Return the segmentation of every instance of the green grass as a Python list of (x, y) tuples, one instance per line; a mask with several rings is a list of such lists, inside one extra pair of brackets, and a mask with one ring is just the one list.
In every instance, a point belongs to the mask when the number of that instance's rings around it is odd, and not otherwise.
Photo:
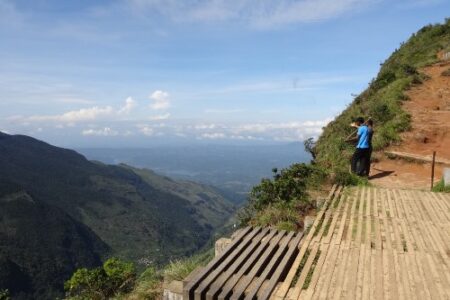
[(331, 225), (332, 219), (330, 218), (324, 228), (323, 234), (322, 235), (323, 237), (327, 236), (329, 230)]
[(256, 213), (251, 222), (251, 225), (256, 226), (271, 226), (276, 228), (279, 230), (295, 231), (302, 228), (301, 216), (296, 210), (292, 204), (272, 204), (263, 209)]
[(134, 300), (156, 300), (162, 298), (163, 288), (162, 289), (163, 277), (162, 272), (152, 267), (149, 267), (142, 273), (138, 279), (136, 284), (132, 292), (126, 295), (116, 297), (117, 300), (121, 299)]
[(310, 283), (316, 266), (321, 254), (321, 252), (319, 249), (315, 257), (314, 258), (313, 262), (307, 275), (305, 279), (305, 281), (303, 285), (302, 289), (308, 289)]
[(140, 275), (132, 292), (128, 294), (116, 298), (117, 300), (121, 299), (132, 300), (156, 300), (162, 298), (163, 288), (163, 282), (169, 283), (175, 280), (181, 281), (197, 268), (201, 266), (205, 266), (214, 256), (214, 249), (209, 249), (209, 250), (187, 258), (175, 260), (171, 262), (163, 269), (157, 269), (153, 267), (149, 267)]
[(297, 270), (291, 283), (290, 288), (294, 287), (297, 283), (302, 271), (310, 254), (310, 250), (308, 249), (307, 249), (304, 254)]
[(349, 186), (368, 185), (369, 183), (367, 179), (368, 178), (357, 176), (356, 174), (350, 173), (348, 170), (340, 169), (335, 170), (334, 183), (339, 184), (337, 185)]
[(214, 256), (214, 249), (211, 249), (203, 253), (190, 257), (183, 259), (173, 261), (168, 264), (165, 268), (163, 272), (165, 281), (170, 282), (174, 280), (178, 280), (180, 281), (187, 277), (190, 273), (200, 266), (205, 266)]
[(439, 192), (450, 193), (450, 185), (446, 185), (445, 186), (443, 178), (433, 187), (432, 191), (435, 192)]

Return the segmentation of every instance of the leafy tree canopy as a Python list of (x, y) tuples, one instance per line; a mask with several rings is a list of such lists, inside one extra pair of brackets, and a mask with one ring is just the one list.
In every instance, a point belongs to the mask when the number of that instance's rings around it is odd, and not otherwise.
[(110, 258), (100, 267), (92, 269), (82, 268), (77, 270), (65, 284), (65, 288), (67, 292), (68, 299), (79, 300), (89, 299), (98, 300), (108, 299), (118, 294), (128, 293), (133, 288), (136, 278), (136, 272), (133, 263), (123, 261), (117, 258)]

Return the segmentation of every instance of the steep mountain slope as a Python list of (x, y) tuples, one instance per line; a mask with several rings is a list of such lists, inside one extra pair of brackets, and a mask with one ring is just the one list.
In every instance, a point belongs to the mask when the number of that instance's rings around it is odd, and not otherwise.
[[(2, 210), (2, 220), (11, 219), (13, 211), (19, 217), (8, 230), (17, 239), (17, 230), (28, 218), (30, 213), (40, 215), (46, 220), (46, 210), (58, 212), (61, 216), (56, 218), (57, 213), (49, 214), (56, 219), (39, 227), (42, 232), (30, 231), (30, 238), (23, 241), (21, 247), (29, 250), (35, 247), (39, 249), (58, 247), (57, 243), (43, 239), (44, 232), (55, 230), (62, 224), (61, 220), (71, 220), (77, 224), (89, 227), (96, 242), (106, 244), (111, 250), (111, 254), (145, 264), (150, 262), (158, 264), (164, 263), (174, 258), (192, 253), (203, 247), (210, 238), (215, 229), (224, 224), (235, 210), (234, 205), (210, 188), (192, 183), (179, 183), (147, 171), (139, 170), (124, 166), (112, 166), (90, 162), (74, 151), (58, 148), (26, 136), (13, 136), (0, 133), (0, 178), (12, 183), (19, 188), (20, 196), (18, 201), (4, 200), (5, 205), (14, 204), (14, 210)], [(23, 268), (28, 262), (26, 256), (21, 259), (19, 254), (11, 249), (12, 244), (0, 247), (2, 256)], [(62, 248), (68, 251), (80, 251), (79, 246), (63, 244)], [(30, 211), (31, 199), (39, 204), (39, 208)], [(75, 259), (74, 265), (90, 265), (81, 260)], [(39, 277), (50, 276), (59, 277), (58, 273), (50, 275), (44, 272)], [(41, 260), (45, 260), (38, 250), (36, 254)], [(105, 246), (99, 254), (107, 254)], [(64, 240), (65, 235), (63, 230), (59, 236)], [(66, 278), (59, 278), (61, 284)]]
[[(450, 71), (446, 66), (450, 55), (450, 18), (442, 24), (430, 25), (423, 27), (389, 57), (381, 66), (380, 72), (370, 83), (368, 88), (355, 98), (344, 111), (325, 127), (316, 143), (308, 139), (304, 144), (315, 160), (309, 165), (293, 165), (274, 174), (273, 178), (264, 180), (253, 189), (248, 206), (241, 216), (241, 221), (245, 224), (274, 225), (280, 228), (299, 228), (303, 222), (299, 216), (310, 213), (306, 208), (314, 206), (313, 198), (322, 198), (320, 189), (330, 184), (348, 185), (365, 184), (367, 180), (350, 173), (350, 160), (356, 146), (345, 141), (356, 130), (350, 125), (358, 116), (371, 117), (375, 124), (375, 133), (373, 137), (373, 161), (391, 162), (385, 155), (385, 151), (391, 149), (407, 149), (421, 153), (431, 154), (432, 150), (438, 150), (441, 156), (449, 155), (448, 144), (449, 120), (448, 107), (450, 99), (448, 75)], [(426, 175), (429, 185), (430, 164), (425, 166), (409, 163), (400, 168), (395, 160), (395, 164), (382, 169), (374, 163), (369, 177), (370, 181), (376, 181), (391, 174), (401, 176), (400, 172), (407, 175), (404, 182), (390, 180), (397, 188), (406, 182), (417, 187), (417, 174)], [(423, 131), (416, 141), (417, 127)], [(303, 197), (303, 203), (299, 201), (298, 193)], [(436, 178), (440, 180), (439, 167)], [(305, 187), (299, 187), (299, 182), (303, 182)], [(316, 172), (319, 176), (310, 176)]]
[(202, 225), (217, 227), (222, 226), (227, 219), (222, 216), (230, 216), (233, 212), (233, 208), (228, 201), (224, 201), (223, 192), (209, 186), (201, 185), (197, 183), (189, 181), (174, 180), (168, 177), (159, 175), (148, 169), (139, 169), (124, 165), (120, 166), (130, 169), (141, 177), (144, 181), (158, 189), (164, 191), (166, 191), (173, 195), (189, 201), (198, 211), (200, 218), (198, 220)]
[(84, 266), (91, 267), (98, 265), (101, 261), (101, 255), (108, 253), (109, 249), (107, 245), (96, 236), (88, 227), (72, 218), (61, 210), (43, 203), (15, 185), (8, 182), (0, 182), (0, 287), (7, 287), (17, 300), (29, 297), (34, 299), (53, 298), (61, 294), (61, 278), (67, 278), (76, 269)]
[[(402, 142), (397, 145), (392, 145), (385, 150), (428, 157), (435, 151), (438, 160), (450, 160), (450, 73), (446, 75), (450, 67), (450, 59), (445, 59), (445, 55), (440, 55), (443, 61), (420, 69), (420, 72), (426, 75), (427, 79), (423, 84), (412, 88), (406, 93), (410, 100), (404, 103), (402, 108), (411, 115), (411, 129), (401, 134)], [(378, 185), (389, 187), (398, 186), (423, 189), (430, 187), (430, 164), (411, 160), (391, 159), (379, 154), (378, 159), (373, 165), (374, 169), (374, 177), (372, 181)], [(442, 177), (444, 164), (436, 164), (435, 179), (439, 181)], [(389, 176), (377, 177), (375, 172), (390, 172)]]
[[(375, 134), (373, 140), (374, 151), (381, 151), (390, 146), (399, 145), (408, 139), (407, 135), (401, 134), (410, 130), (415, 121), (414, 116), (408, 108), (408, 102), (413, 95), (407, 92), (425, 87), (430, 77), (423, 68), (440, 62), (439, 53), (450, 51), (450, 18), (442, 24), (430, 25), (424, 27), (411, 37), (407, 42), (402, 44), (382, 65), (379, 73), (366, 90), (361, 93), (336, 119), (326, 126), (314, 149), (317, 163), (331, 170), (336, 174), (347, 172), (350, 158), (353, 151), (353, 146), (345, 142), (345, 138), (354, 130), (349, 125), (357, 116), (371, 117), (375, 123)], [(429, 105), (433, 105), (428, 96), (424, 101), (429, 101)]]

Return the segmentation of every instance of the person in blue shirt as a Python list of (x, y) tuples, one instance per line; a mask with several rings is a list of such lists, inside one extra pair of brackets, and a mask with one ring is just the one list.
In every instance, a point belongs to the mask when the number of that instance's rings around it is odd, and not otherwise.
[(370, 146), (371, 132), (368, 127), (365, 123), (363, 117), (357, 118), (355, 123), (358, 128), (357, 133), (357, 142), (355, 151), (352, 157), (351, 166), (351, 171), (356, 174), (360, 176), (364, 176), (366, 172), (366, 168), (368, 153), (369, 155)]

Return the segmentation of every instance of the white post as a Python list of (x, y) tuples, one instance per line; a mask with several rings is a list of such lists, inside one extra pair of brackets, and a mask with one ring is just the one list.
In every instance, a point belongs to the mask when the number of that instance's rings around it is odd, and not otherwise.
[(444, 168), (443, 173), (444, 177), (443, 175), (444, 181), (444, 186), (446, 186), (450, 185), (450, 168)]

